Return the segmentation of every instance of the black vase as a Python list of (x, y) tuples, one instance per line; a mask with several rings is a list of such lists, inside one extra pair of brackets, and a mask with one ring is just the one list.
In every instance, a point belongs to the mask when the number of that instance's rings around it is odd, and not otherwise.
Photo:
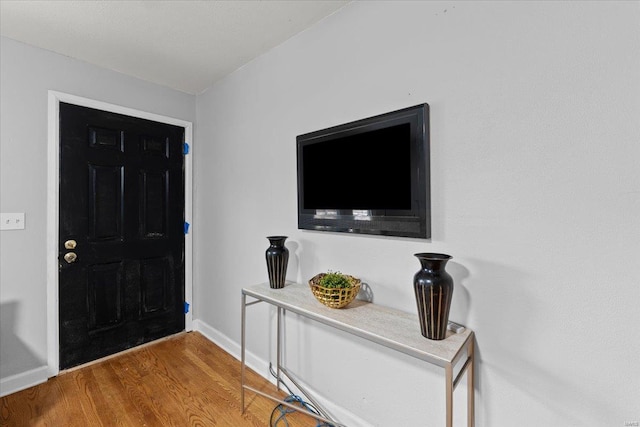
[(270, 287), (276, 289), (284, 288), (285, 283), (286, 273), (288, 262), (289, 250), (283, 245), (288, 236), (269, 236), (270, 245), (266, 252), (266, 260)]
[(434, 340), (441, 340), (445, 338), (454, 285), (452, 277), (445, 271), (446, 262), (453, 257), (449, 255), (434, 253), (419, 253), (414, 255), (420, 260), (422, 268), (414, 276), (414, 286), (421, 332), (424, 337)]

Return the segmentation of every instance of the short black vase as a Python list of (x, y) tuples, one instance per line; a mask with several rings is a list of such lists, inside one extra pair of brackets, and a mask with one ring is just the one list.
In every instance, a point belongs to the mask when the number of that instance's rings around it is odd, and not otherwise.
[(289, 250), (283, 245), (288, 236), (269, 236), (270, 245), (266, 252), (266, 260), (270, 287), (276, 289), (284, 288), (285, 283), (287, 266), (288, 264)]
[(445, 271), (446, 263), (452, 258), (450, 255), (434, 253), (419, 253), (414, 255), (420, 260), (422, 268), (414, 276), (414, 287), (420, 324), (421, 332), (424, 337), (434, 340), (441, 340), (445, 338), (454, 285), (452, 277)]

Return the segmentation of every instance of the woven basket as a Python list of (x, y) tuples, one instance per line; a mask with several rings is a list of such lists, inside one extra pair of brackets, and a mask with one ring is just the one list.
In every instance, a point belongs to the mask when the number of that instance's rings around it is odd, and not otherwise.
[(359, 292), (361, 284), (361, 280), (352, 276), (345, 275), (352, 285), (350, 288), (328, 288), (319, 285), (321, 278), (325, 276), (326, 273), (320, 273), (308, 281), (313, 294), (318, 301), (330, 308), (341, 308), (351, 303)]

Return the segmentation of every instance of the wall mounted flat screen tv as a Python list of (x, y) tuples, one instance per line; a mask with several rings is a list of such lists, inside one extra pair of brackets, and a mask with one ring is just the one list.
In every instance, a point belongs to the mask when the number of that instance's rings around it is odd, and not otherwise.
[(424, 238), (431, 238), (430, 211), (429, 107), (427, 103), (297, 136), (298, 212), (298, 229)]

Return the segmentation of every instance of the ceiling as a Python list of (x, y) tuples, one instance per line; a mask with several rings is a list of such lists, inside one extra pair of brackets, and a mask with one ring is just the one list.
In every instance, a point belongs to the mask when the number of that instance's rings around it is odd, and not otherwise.
[(113, 0), (75, 1), (23, 1), (0, 0), (0, 32), (3, 36), (191, 94), (201, 93), (221, 78), (344, 6), (349, 1), (192, 1), (188, 0), (174, 1), (119, 1)]

